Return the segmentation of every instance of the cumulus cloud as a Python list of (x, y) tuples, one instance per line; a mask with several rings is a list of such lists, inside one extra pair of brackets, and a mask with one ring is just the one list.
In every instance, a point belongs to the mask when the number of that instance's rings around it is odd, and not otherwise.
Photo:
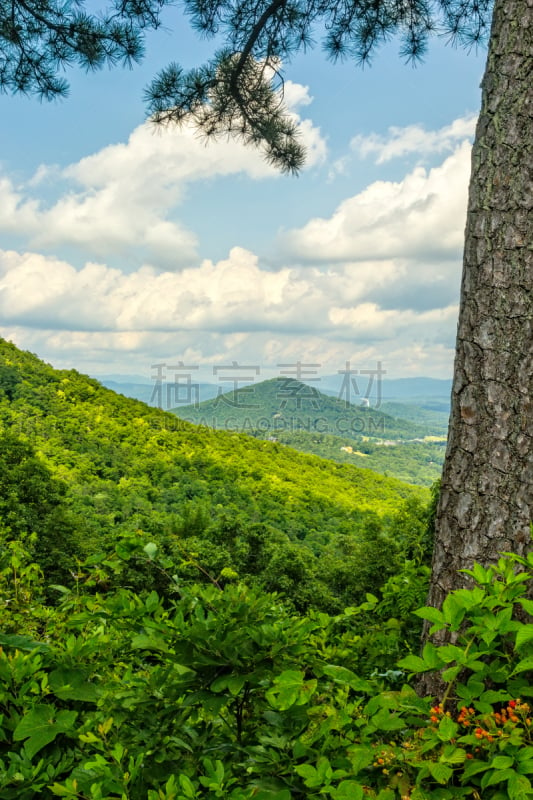
[[(146, 265), (128, 274), (101, 263), (88, 262), (79, 271), (65, 261), (33, 253), (20, 254), (13, 251), (0, 251), (0, 317), (7, 323), (80, 331), (209, 331), (228, 332), (283, 331), (312, 333), (325, 332), (338, 325), (345, 326), (348, 318), (353, 326), (362, 309), (364, 320), (378, 317), (378, 311), (391, 319), (396, 312), (379, 302), (380, 295), (394, 294), (394, 287), (402, 286), (419, 287), (421, 276), (416, 262), (386, 260), (377, 267), (375, 262), (347, 263), (332, 269), (285, 267), (275, 271), (262, 266), (256, 254), (235, 246), (227, 258), (215, 263), (207, 259), (197, 268), (189, 268), (179, 272), (157, 272)], [(413, 314), (430, 310), (432, 306), (426, 302), (419, 308), (413, 308)], [(434, 298), (439, 309), (442, 296)], [(368, 326), (363, 320), (361, 330), (366, 331)]]
[[(31, 248), (55, 249), (65, 245), (75, 246), (99, 258), (123, 254), (173, 267), (181, 267), (196, 258), (196, 236), (176, 218), (176, 209), (182, 202), (188, 186), (194, 182), (231, 175), (244, 174), (254, 180), (278, 177), (278, 172), (265, 162), (260, 152), (234, 139), (204, 142), (191, 127), (157, 129), (149, 121), (134, 129), (127, 142), (111, 145), (61, 170), (42, 167), (25, 186), (16, 186), (6, 177), (0, 178), (0, 230), (25, 236)], [(319, 130), (307, 119), (301, 119), (296, 109), (311, 102), (307, 87), (288, 82), (285, 88), (288, 103), (298, 124), (302, 140), (308, 151), (308, 167), (325, 159), (326, 146)], [(62, 192), (59, 199), (47, 205), (36, 198), (36, 191), (43, 188)]]
[(86, 352), (82, 360), (86, 364), (90, 353), (97, 354), (100, 361), (117, 360), (124, 352), (154, 363), (168, 352), (190, 363), (220, 363), (236, 359), (320, 363), (343, 363), (346, 359), (387, 352), (393, 345), (396, 351), (402, 338), (406, 343), (419, 336), (431, 347), (448, 345), (455, 326), (456, 307), (414, 309), (388, 308), (368, 299), (370, 294), (407, 281), (415, 282), (412, 263), (383, 262), (379, 270), (374, 262), (344, 264), (332, 269), (285, 267), (275, 271), (262, 267), (256, 255), (241, 248), (233, 248), (228, 257), (216, 263), (206, 260), (197, 268), (174, 272), (157, 272), (147, 266), (127, 274), (101, 263), (90, 262), (78, 271), (67, 262), (38, 254), (0, 251), (0, 315), (4, 331), (17, 330), (17, 341), (28, 338), (28, 331), (46, 333), (46, 352), (54, 351), (60, 364), (67, 353)]
[(420, 125), (412, 125), (404, 127), (390, 127), (386, 136), (375, 134), (367, 136), (358, 135), (352, 139), (350, 145), (352, 150), (362, 158), (372, 156), (377, 164), (382, 164), (392, 159), (415, 153), (420, 156), (425, 156), (453, 151), (458, 143), (473, 136), (477, 118), (474, 114), (454, 120), (451, 124), (434, 131), (428, 131)]
[(288, 268), (275, 272), (260, 269), (256, 255), (240, 248), (234, 248), (228, 258), (216, 263), (206, 260), (197, 268), (186, 269), (181, 272), (157, 272), (146, 266), (128, 274), (100, 263), (88, 263), (79, 271), (64, 261), (34, 253), (19, 254), (12, 251), (0, 253), (0, 316), (7, 322), (77, 330), (203, 330), (230, 331), (263, 329), (267, 326), (282, 327), (291, 320), (296, 302), (314, 311), (323, 297), (313, 283), (313, 274), (301, 279)]
[[(62, 366), (74, 366), (94, 373), (147, 371), (152, 363), (177, 361), (210, 366), (238, 361), (247, 364), (314, 363), (335, 373), (348, 359), (366, 369), (383, 360), (390, 374), (447, 374), (451, 370), (471, 145), (461, 140), (462, 121), (442, 129), (434, 142), (453, 142), (452, 153), (431, 169), (415, 167), (401, 181), (378, 181), (341, 203), (330, 217), (316, 218), (278, 238), (277, 269), (249, 250), (235, 246), (224, 259), (197, 261), (195, 237), (175, 216), (190, 183), (219, 176), (243, 174), (257, 180), (276, 175), (258, 154), (234, 142), (217, 142), (207, 147), (188, 129), (155, 133), (147, 124), (135, 129), (127, 143), (111, 146), (62, 170), (43, 167), (25, 187), (0, 178), (0, 228), (21, 234), (34, 243), (23, 252), (0, 250), (0, 334)], [(326, 150), (319, 131), (305, 120), (300, 130), (313, 144), (316, 164)], [(307, 88), (289, 83), (285, 88), (292, 109), (304, 107), (310, 100)], [(35, 198), (39, 188), (56, 185), (70, 187), (58, 200), (46, 205)], [(91, 257), (83, 265), (74, 266), (63, 244), (80, 245)], [(133, 254), (128, 273), (116, 267), (117, 254)], [(407, 147), (408, 135), (395, 137), (398, 151)], [(67, 253), (63, 258), (36, 252), (39, 248)]]
[(179, 361), (201, 368), (195, 373), (202, 380), (217, 381), (212, 368), (229, 364), (234, 360), (241, 364), (259, 366), (260, 372), (255, 381), (281, 374), (281, 364), (316, 365), (317, 376), (332, 374), (345, 368), (346, 360), (356, 369), (375, 369), (377, 361), (381, 361), (388, 377), (430, 375), (449, 377), (453, 355), (449, 342), (432, 335), (432, 329), (417, 332), (423, 336), (416, 342), (409, 334), (371, 341), (352, 333), (340, 338), (332, 332), (329, 336), (258, 332), (241, 335), (237, 341), (235, 335), (210, 332), (130, 332), (68, 331), (12, 325), (0, 325), (0, 336), (40, 356), (59, 368), (75, 368), (83, 372), (98, 375), (113, 373), (141, 375), (149, 382), (157, 374), (152, 366), (158, 363), (174, 365)]
[(422, 167), (417, 167), (400, 182), (377, 181), (358, 194), (342, 202), (329, 219), (314, 218), (301, 228), (290, 231), (282, 236), (281, 242), (287, 253), (296, 258), (311, 262), (326, 262), (356, 260), (373, 260), (404, 257), (428, 258), (459, 257), (462, 248), (466, 209), (468, 180), (470, 165), (470, 145), (464, 141), (441, 165), (428, 171)]

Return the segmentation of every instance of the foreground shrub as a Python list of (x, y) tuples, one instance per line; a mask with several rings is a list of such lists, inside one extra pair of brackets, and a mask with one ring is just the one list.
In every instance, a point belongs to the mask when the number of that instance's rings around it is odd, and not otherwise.
[[(445, 630), (451, 641), (439, 647), (428, 642), (420, 656), (409, 655), (399, 662), (396, 680), (403, 677), (403, 686), (394, 692), (375, 668), (361, 677), (349, 662), (365, 630), (357, 631), (357, 619), (364, 620), (377, 602), (375, 597), (337, 617), (319, 613), (300, 616), (289, 613), (276, 595), (262, 594), (239, 584), (224, 586), (183, 584), (158, 557), (156, 545), (119, 546), (118, 555), (95, 557), (77, 573), (74, 588), (57, 587), (62, 601), (44, 615), (28, 589), (36, 573), (17, 551), (16, 631), (8, 624), (0, 638), (0, 794), (2, 800), (60, 797), (115, 800), (296, 800), (324, 797), (336, 800), (453, 800), (464, 797), (487, 800), (533, 800), (532, 712), (533, 626), (523, 620), (533, 609), (525, 589), (531, 584), (533, 561), (509, 555), (489, 570), (476, 565), (470, 573), (475, 586), (450, 594), (441, 610), (422, 608), (417, 615), (432, 622), (432, 631)], [(125, 588), (105, 593), (106, 574), (117, 574), (130, 556), (139, 560), (140, 552), (151, 568), (164, 571), (172, 588), (162, 597), (154, 591), (141, 595)], [(417, 672), (442, 671), (446, 689), (440, 698), (419, 698), (412, 685)], [(5, 566), (0, 591), (4, 617), (9, 620), (13, 579)]]

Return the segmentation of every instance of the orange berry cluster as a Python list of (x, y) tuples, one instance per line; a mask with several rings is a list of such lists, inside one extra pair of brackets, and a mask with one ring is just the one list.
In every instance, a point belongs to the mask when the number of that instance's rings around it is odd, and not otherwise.
[(475, 729), (474, 734), (478, 740), (486, 739), (489, 742), (494, 741), (494, 735), (503, 736), (503, 729), (507, 723), (515, 724), (524, 721), (527, 726), (531, 726), (531, 719), (525, 715), (529, 714), (530, 708), (527, 703), (522, 703), (520, 699), (508, 701), (507, 707), (503, 707), (500, 711), (495, 711), (485, 720), (488, 725), (492, 730), (487, 730), (483, 728), (479, 727)]
[(438, 723), (443, 716), (451, 717), (450, 712), (445, 712), (442, 702), (441, 704), (435, 706), (431, 708), (431, 713), (430, 720), (435, 723)]
[(460, 710), (459, 716), (457, 718), (457, 722), (463, 726), (468, 727), (471, 723), (472, 719), (475, 715), (475, 710), (471, 707), (462, 706)]
[[(502, 708), (500, 712), (494, 712), (494, 719), (498, 725), (504, 726), (507, 721), (515, 723), (519, 722), (520, 720), (519, 714), (526, 716), (530, 710), (529, 704), (520, 702), (520, 699), (509, 701), (507, 708)], [(526, 723), (529, 724), (528, 720), (526, 718)]]
[(374, 759), (373, 766), (376, 767), (381, 767), (383, 774), (388, 774), (389, 771), (388, 768), (396, 759), (396, 755), (394, 751), (390, 750), (382, 749), (378, 757)]
[(480, 740), (485, 739), (490, 743), (494, 741), (494, 736), (488, 731), (483, 728), (477, 727), (474, 732), (475, 737)]
[[(475, 728), (474, 735), (479, 739), (485, 739), (488, 741), (493, 741), (495, 731), (499, 735), (503, 734), (501, 730), (508, 722), (515, 724), (522, 721), (529, 727), (532, 723), (531, 719), (527, 716), (531, 710), (528, 704), (523, 702), (519, 699), (509, 701), (507, 706), (498, 711), (493, 712), (489, 717), (484, 717), (484, 720), (492, 731), (479, 727)], [(465, 727), (469, 727), (473, 723), (476, 716), (476, 712), (474, 708), (464, 706), (460, 708), (457, 718), (457, 722)], [(444, 715), (451, 716), (449, 712), (445, 712), (442, 703), (431, 707), (431, 712), (430, 721), (437, 724)]]

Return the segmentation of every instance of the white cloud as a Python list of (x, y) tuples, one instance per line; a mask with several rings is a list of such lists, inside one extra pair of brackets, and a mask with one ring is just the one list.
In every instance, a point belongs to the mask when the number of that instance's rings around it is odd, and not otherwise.
[(186, 364), (199, 366), (201, 379), (216, 382), (213, 372), (213, 366), (230, 364), (234, 359), (240, 364), (260, 366), (258, 381), (281, 374), (281, 364), (318, 365), (317, 375), (334, 374), (345, 367), (346, 360), (356, 369), (373, 369), (380, 360), (389, 377), (428, 375), (450, 377), (454, 349), (427, 331), (416, 331), (423, 336), (417, 341), (407, 334), (370, 340), (347, 330), (345, 336), (296, 335), (292, 333), (249, 333), (236, 340), (235, 335), (209, 332), (130, 332), (67, 331), (12, 325), (0, 325), (0, 336), (40, 356), (59, 368), (73, 368), (91, 374), (139, 374), (149, 381), (155, 373), (151, 366), (158, 363), (175, 364), (181, 360)]
[(292, 230), (282, 236), (282, 244), (291, 256), (311, 262), (326, 262), (356, 260), (374, 260), (403, 257), (433, 259), (437, 256), (458, 258), (462, 249), (467, 197), (467, 189), (470, 164), (470, 145), (464, 141), (441, 165), (428, 171), (418, 166), (400, 182), (377, 181), (358, 194), (342, 202), (329, 219), (315, 218), (299, 229)]
[[(6, 177), (0, 179), (0, 230), (26, 236), (29, 247), (56, 251), (63, 246), (76, 246), (100, 259), (125, 254), (138, 264), (142, 259), (174, 268), (181, 267), (196, 258), (196, 236), (176, 218), (176, 209), (182, 203), (188, 186), (195, 182), (225, 176), (243, 174), (254, 180), (277, 177), (279, 173), (265, 162), (260, 152), (233, 139), (204, 142), (191, 127), (157, 129), (148, 121), (134, 130), (126, 143), (114, 144), (61, 170), (42, 166), (25, 186), (17, 187)], [(302, 120), (293, 109), (303, 143), (308, 149), (308, 167), (324, 160), (326, 147), (319, 130), (307, 119)], [(311, 102), (307, 88), (288, 81), (286, 92), (292, 109)], [(44, 188), (63, 192), (58, 200), (47, 205), (34, 195)]]
[(227, 258), (216, 263), (206, 260), (197, 268), (174, 272), (159, 272), (144, 266), (129, 275), (100, 263), (88, 263), (79, 271), (66, 262), (37, 254), (0, 251), (0, 314), (3, 336), (16, 330), (16, 341), (63, 364), (68, 352), (79, 368), (91, 364), (92, 371), (108, 372), (111, 360), (122, 371), (135, 370), (135, 364), (117, 364), (124, 357), (150, 364), (179, 357), (189, 363), (222, 363), (234, 360), (274, 364), (296, 362), (330, 364), (337, 370), (349, 358), (383, 360), (391, 350), (398, 353), (403, 342), (407, 354), (414, 337), (426, 343), (425, 349), (448, 348), (455, 328), (456, 307), (387, 308), (369, 297), (391, 287), (417, 283), (417, 265), (409, 262), (382, 262), (378, 270), (374, 262), (348, 263), (329, 270), (289, 267), (274, 271), (262, 267), (254, 253), (235, 247)]
[(325, 323), (328, 315), (320, 309), (324, 294), (314, 284), (315, 275), (308, 273), (301, 276), (287, 267), (276, 272), (261, 269), (254, 254), (237, 247), (232, 250), (228, 258), (216, 263), (206, 260), (197, 268), (189, 268), (179, 272), (156, 272), (147, 266), (128, 274), (99, 263), (87, 263), (79, 272), (66, 262), (33, 253), (0, 252), (0, 317), (7, 322), (16, 323), (38, 324), (44, 327), (77, 330), (179, 331), (185, 330), (244, 331), (273, 328), (302, 327), (295, 314), (295, 307), (306, 308), (317, 319), (317, 311)]
[(453, 151), (458, 143), (473, 136), (477, 119), (476, 115), (469, 115), (458, 119), (436, 131), (428, 131), (420, 125), (412, 125), (405, 127), (390, 127), (386, 136), (375, 134), (367, 136), (358, 135), (351, 140), (351, 149), (362, 158), (373, 156), (376, 164), (382, 164), (392, 159), (415, 153), (420, 156), (427, 156), (431, 154), (440, 154)]
[[(218, 176), (243, 174), (257, 180), (276, 174), (257, 154), (234, 142), (216, 142), (206, 148), (188, 129), (157, 134), (146, 124), (136, 129), (127, 143), (110, 146), (60, 172), (54, 167), (41, 169), (30, 186), (18, 187), (3, 178), (0, 185), (0, 228), (28, 236), (35, 244), (24, 252), (0, 250), (0, 334), (58, 364), (98, 373), (147, 371), (152, 363), (182, 360), (190, 364), (257, 363), (316, 363), (333, 373), (348, 360), (367, 368), (382, 360), (390, 374), (449, 374), (451, 368), (470, 157), (470, 145), (463, 141), (441, 164), (428, 170), (419, 166), (398, 182), (380, 181), (342, 202), (329, 218), (316, 218), (282, 236), (277, 257), (282, 266), (275, 270), (251, 251), (235, 246), (223, 260), (197, 262), (195, 237), (175, 216), (189, 184)], [(58, 258), (31, 250), (75, 243), (94, 256), (80, 268), (72, 265), (70, 257)], [(59, 180), (68, 181), (69, 191), (47, 207), (35, 199), (34, 192)], [(319, 132), (308, 120), (301, 123), (303, 135), (314, 144), (316, 161), (325, 147)], [(292, 107), (305, 105), (310, 97), (306, 87), (288, 85)], [(116, 254), (131, 254), (131, 270), (127, 273), (116, 267)]]
[(294, 82), (290, 80), (285, 80), (283, 87), (283, 98), (288, 108), (294, 111), (301, 106), (308, 106), (313, 102), (313, 98), (309, 93), (309, 87)]

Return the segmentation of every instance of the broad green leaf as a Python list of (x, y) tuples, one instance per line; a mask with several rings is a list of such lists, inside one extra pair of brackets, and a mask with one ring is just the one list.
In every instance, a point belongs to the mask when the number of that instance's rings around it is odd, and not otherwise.
[(308, 764), (303, 764), (294, 766), (295, 772), (303, 778), (307, 786), (309, 781), (315, 781), (317, 774), (317, 770), (312, 765)]
[(194, 786), (189, 778), (184, 774), (179, 774), (179, 782), (181, 789), (184, 793), (186, 797), (192, 799), (196, 797), (196, 791)]
[(456, 593), (448, 594), (443, 603), (442, 610), (445, 622), (451, 625), (455, 629), (459, 626), (463, 619), (466, 612), (466, 607), (456, 595)]
[(449, 745), (451, 746), (445, 748), (442, 754), (439, 759), (441, 762), (451, 764), (461, 764), (465, 762), (466, 758), (466, 752), (460, 748), (453, 745)]
[(68, 779), (65, 781), (65, 785), (61, 785), (56, 783), (49, 787), (52, 794), (57, 796), (70, 797), (70, 798), (78, 796), (78, 784), (76, 780)]
[(145, 608), (149, 613), (153, 611), (158, 607), (159, 603), (159, 596), (156, 591), (152, 591), (148, 596), (145, 601)]
[(132, 650), (133, 649), (164, 652), (168, 653), (170, 652), (167, 641), (161, 636), (159, 637), (154, 634), (138, 634), (132, 638), (131, 643)]
[(508, 691), (504, 690), (487, 690), (481, 694), (480, 699), (482, 702), (491, 704), (508, 701), (508, 700), (512, 699)]
[(400, 717), (390, 713), (387, 708), (383, 708), (371, 718), (371, 722), (380, 730), (389, 731), (399, 730), (406, 727), (406, 722)]
[(50, 649), (49, 645), (35, 640), (31, 637), (17, 634), (0, 634), (0, 646), (16, 648), (16, 649), (24, 651), (32, 651), (37, 649), (45, 651)]
[(431, 669), (439, 669), (442, 665), (442, 660), (440, 657), (440, 649), (437, 649), (431, 642), (427, 642), (423, 649), (422, 656), (423, 660), (427, 666)]
[(221, 676), (211, 683), (210, 689), (214, 692), (221, 692), (228, 689), (233, 696), (237, 696), (246, 682), (246, 677), (237, 675), (224, 675)]
[(457, 666), (450, 667), (442, 672), (442, 676), (443, 680), (449, 683), (454, 681), (463, 669), (462, 665), (455, 665)]
[(150, 560), (152, 560), (155, 556), (159, 547), (154, 542), (150, 542), (145, 545), (143, 549), (144, 551), (147, 555)]
[(527, 599), (522, 597), (519, 601), (520, 604), (528, 614), (533, 615), (533, 600)]
[(457, 736), (459, 728), (458, 724), (454, 722), (451, 718), (447, 716), (443, 716), (440, 720), (437, 733), (439, 737), (442, 741), (449, 741)]
[(490, 767), (486, 761), (472, 760), (465, 764), (464, 768), (462, 772), (461, 779), (462, 783), (466, 783), (472, 776), (478, 774), (478, 773), (487, 771)]
[(435, 624), (444, 624), (444, 619), (442, 611), (436, 608), (430, 606), (426, 606), (421, 608), (414, 611), (414, 614), (418, 616), (423, 619), (427, 620)]
[(63, 700), (76, 700), (86, 702), (96, 702), (98, 695), (96, 685), (91, 683), (87, 682), (85, 674), (80, 670), (64, 668), (58, 668), (49, 674), (49, 685), (53, 693), (59, 698)]
[(514, 669), (512, 674), (522, 673), (521, 672), (533, 670), (533, 657), (529, 657), (529, 658), (521, 660)]
[(444, 645), (439, 648), (439, 654), (442, 660), (446, 663), (453, 661), (461, 661), (464, 654), (464, 652), (461, 648), (454, 645), (448, 644), (449, 645)]
[(499, 770), (506, 769), (512, 766), (514, 762), (513, 758), (509, 756), (499, 755), (492, 759), (490, 763), (491, 768)]
[(350, 670), (344, 667), (335, 665), (329, 665), (329, 664), (323, 667), (323, 672), (334, 680), (335, 682), (347, 685), (356, 691), (370, 692), (374, 690), (375, 687), (368, 681), (359, 677)]
[(302, 692), (304, 692), (303, 697), (303, 702), (306, 702), (304, 676), (303, 672), (292, 670), (287, 670), (277, 677), (274, 681), (274, 685), (266, 694), (267, 699), (271, 705), (279, 710), (286, 710), (296, 704), (301, 704), (302, 700)]
[(348, 749), (348, 755), (353, 773), (356, 774), (370, 765), (374, 759), (374, 753), (373, 748), (353, 746)]
[(399, 668), (406, 670), (410, 672), (416, 673), (428, 671), (430, 669), (423, 659), (416, 655), (410, 654), (397, 662)]
[(440, 762), (434, 762), (428, 761), (427, 764), (429, 770), (433, 778), (438, 782), (444, 785), (449, 781), (453, 774), (453, 769), (445, 764)]
[(344, 780), (334, 789), (330, 789), (329, 792), (333, 800), (363, 800), (364, 795), (362, 786), (358, 783), (352, 780)]
[(13, 738), (16, 742), (27, 738), (25, 745), (26, 752), (30, 759), (45, 746), (54, 740), (59, 734), (72, 730), (78, 712), (63, 710), (58, 712), (54, 706), (41, 704), (34, 707), (20, 720), (13, 733)]
[(516, 636), (516, 648), (521, 649), (525, 645), (532, 641), (533, 641), (533, 624), (523, 624), (519, 629)]
[(510, 800), (531, 800), (532, 788), (531, 782), (524, 775), (520, 775), (513, 771), (508, 780), (508, 788)]
[(502, 770), (494, 769), (487, 772), (483, 777), (481, 781), (481, 786), (483, 789), (489, 786), (504, 782), (514, 775), (514, 770), (510, 769), (504, 769)]
[(489, 571), (480, 564), (476, 562), (473, 566), (472, 570), (469, 570), (469, 573), (473, 576), (476, 583), (482, 584), (486, 583), (490, 581), (492, 577), (492, 570)]

